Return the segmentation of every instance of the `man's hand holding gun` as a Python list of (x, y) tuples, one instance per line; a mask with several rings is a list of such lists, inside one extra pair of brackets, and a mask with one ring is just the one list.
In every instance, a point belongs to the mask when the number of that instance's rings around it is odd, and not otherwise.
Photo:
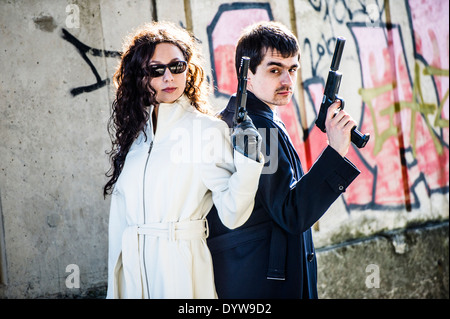
[(329, 144), (332, 147), (343, 157), (347, 154), (351, 141), (359, 148), (364, 148), (370, 138), (369, 134), (363, 134), (357, 130), (357, 125), (350, 115), (344, 111), (344, 100), (338, 96), (342, 74), (338, 72), (340, 62), (345, 42), (345, 38), (337, 38), (336, 47), (325, 87), (323, 99), (317, 119), (315, 123), (318, 128), (327, 133)]

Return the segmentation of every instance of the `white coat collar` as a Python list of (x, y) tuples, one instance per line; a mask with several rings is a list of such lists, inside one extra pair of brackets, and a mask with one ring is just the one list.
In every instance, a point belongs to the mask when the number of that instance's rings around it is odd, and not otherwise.
[[(153, 125), (151, 120), (154, 109), (153, 105), (150, 106), (149, 113), (149, 119), (147, 122), (145, 130), (146, 133), (149, 138), (148, 140), (152, 141), (155, 137), (155, 136), (159, 138), (160, 135), (164, 136), (170, 133), (176, 122), (184, 115), (188, 112), (194, 112), (197, 110), (192, 106), (188, 97), (184, 94), (172, 103), (163, 103), (159, 104), (158, 111), (158, 119), (157, 117), (158, 125), (155, 134), (153, 132)], [(141, 141), (137, 141), (138, 143)]]

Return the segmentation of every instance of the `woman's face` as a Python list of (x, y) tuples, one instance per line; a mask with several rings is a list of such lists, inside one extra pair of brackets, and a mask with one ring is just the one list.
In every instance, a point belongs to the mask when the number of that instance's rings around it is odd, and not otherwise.
[[(155, 100), (159, 103), (171, 103), (178, 99), (184, 92), (186, 85), (186, 76), (187, 72), (186, 70), (181, 73), (177, 74), (172, 73), (167, 66), (163, 72), (164, 66), (162, 68), (158, 68), (163, 75), (156, 77), (155, 76), (151, 77), (150, 84), (156, 92)], [(154, 53), (149, 64), (155, 68), (155, 65), (165, 65), (180, 61), (185, 61), (182, 51), (175, 45), (168, 43), (160, 43), (156, 45)]]

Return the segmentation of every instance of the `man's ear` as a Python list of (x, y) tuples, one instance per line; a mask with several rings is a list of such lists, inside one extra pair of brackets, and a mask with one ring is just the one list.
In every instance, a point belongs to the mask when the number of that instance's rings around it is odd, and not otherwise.
[(252, 70), (248, 70), (247, 79), (247, 88), (251, 90), (252, 88), (252, 83), (251, 79), (252, 79), (254, 75), (251, 71)]

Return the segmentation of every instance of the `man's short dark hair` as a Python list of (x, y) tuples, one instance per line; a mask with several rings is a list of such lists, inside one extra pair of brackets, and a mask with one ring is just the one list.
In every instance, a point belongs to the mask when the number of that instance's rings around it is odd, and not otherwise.
[(238, 42), (236, 50), (235, 61), (236, 72), (239, 73), (241, 57), (246, 56), (251, 59), (249, 67), (252, 73), (256, 73), (256, 69), (262, 61), (267, 51), (271, 49), (277, 51), (285, 58), (291, 57), (297, 55), (300, 60), (300, 49), (296, 36), (285, 26), (278, 22), (269, 21), (271, 22), (260, 22), (245, 28)]

